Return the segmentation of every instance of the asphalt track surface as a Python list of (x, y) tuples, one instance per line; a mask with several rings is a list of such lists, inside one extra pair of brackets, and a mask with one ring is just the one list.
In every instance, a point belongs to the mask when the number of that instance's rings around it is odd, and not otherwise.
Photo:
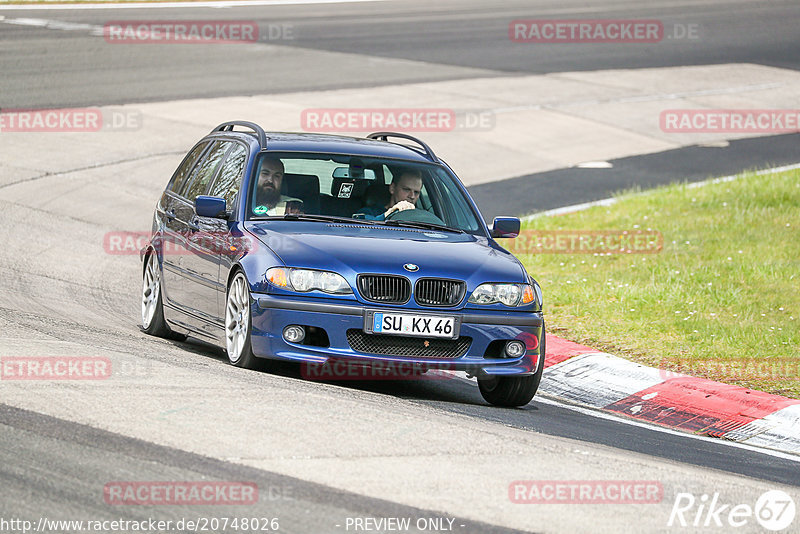
[[(575, 167), (533, 174), (469, 187), (470, 193), (478, 204), (485, 219), (490, 222), (493, 217), (508, 214), (522, 216), (557, 208), (606, 199), (618, 192), (649, 188), (676, 183), (675, 177), (680, 175), (681, 181), (691, 183), (717, 177), (734, 175), (743, 171), (773, 168), (797, 163), (800, 158), (800, 134), (788, 134), (730, 141), (727, 146), (691, 146), (657, 153), (610, 160), (611, 168), (583, 168)], [(513, 195), (497, 194), (512, 191)]]
[[(134, 257), (99, 256), (90, 245), (116, 222), (132, 228), (149, 219), (162, 179), (156, 175), (143, 184), (86, 170), (66, 177), (46, 177), (0, 189), (5, 221), (1, 235), (3, 355), (55, 354), (70, 350), (93, 354), (113, 354), (143, 371), (132, 379), (103, 385), (3, 384), (0, 411), (0, 517), (176, 519), (187, 516), (221, 515), (217, 510), (194, 507), (108, 507), (101, 499), (103, 483), (113, 480), (249, 480), (260, 486), (264, 514), (281, 517), (281, 532), (342, 532), (346, 517), (456, 516), (457, 532), (598, 530), (637, 531), (664, 527), (676, 490), (689, 488), (697, 493), (730, 492), (730, 500), (750, 499), (777, 484), (800, 488), (799, 463), (793, 459), (601, 417), (542, 399), (513, 411), (486, 406), (474, 385), (462, 380), (319, 384), (302, 380), (296, 367), (280, 364), (270, 373), (244, 372), (228, 367), (221, 351), (199, 342), (174, 343), (150, 338), (137, 331), (139, 268)], [(286, 22), (296, 25), (297, 41), (280, 45), (305, 50), (331, 50), (360, 55), (341, 64), (307, 56), (318, 63), (298, 69), (290, 52), (281, 53), (262, 71), (246, 59), (202, 47), (142, 47), (111, 52), (86, 35), (27, 26), (0, 25), (0, 107), (98, 105), (193, 97), (358, 87), (483, 75), (746, 61), (798, 69), (796, 23), (800, 8), (795, 2), (620, 2), (606, 8), (587, 8), (581, 4), (509, 2), (498, 5), (476, 2), (388, 2), (384, 3), (227, 9), (224, 18), (246, 17), (262, 24)], [(546, 17), (658, 18), (675, 23), (699, 23), (709, 37), (701, 48), (691, 44), (635, 49), (610, 45), (554, 49), (540, 56), (514, 49), (501, 35), (509, 19)], [(663, 479), (666, 501), (645, 528), (634, 519), (643, 514), (619, 504), (600, 509), (544, 507), (520, 516), (519, 507), (500, 508), (495, 516), (479, 505), (482, 485), (505, 487), (514, 479), (589, 479)], [(729, 149), (696, 149), (698, 179), (771, 163), (788, 163), (796, 153), (796, 135), (732, 143)], [(24, 16), (97, 24), (113, 19), (194, 19), (219, 17), (218, 12), (183, 10), (1, 12), (5, 17)], [(660, 184), (657, 172), (646, 182), (630, 177), (677, 158), (672, 155), (642, 156), (614, 162), (621, 186)], [(535, 209), (548, 209), (606, 197), (610, 189), (583, 195), (579, 186), (539, 195)], [(424, 61), (379, 79), (366, 67), (354, 78), (354, 68), (366, 55)], [(469, 444), (483, 445), (496, 434), (511, 448), (476, 452)], [(430, 491), (427, 507), (401, 486), (419, 487)], [(490, 185), (473, 188), (482, 206)], [(532, 176), (525, 183), (553, 183), (552, 177)], [(396, 499), (383, 479), (396, 476)], [(252, 510), (227, 508), (224, 515), (251, 514)], [(563, 170), (557, 177), (568, 182), (577, 170)], [(366, 451), (385, 454), (377, 465)], [(408, 457), (397, 451), (398, 443), (408, 446)], [(419, 459), (428, 446), (433, 459)]]
[[(85, 31), (58, 31), (41, 27), (0, 24), (3, 53), (0, 57), (0, 108), (49, 105), (55, 106), (104, 105), (211, 96), (244, 95), (384, 85), (471, 77), (478, 73), (484, 76), (731, 63), (754, 63), (793, 69), (800, 68), (796, 22), (800, 16), (800, 4), (791, 0), (764, 2), (737, 0), (648, 1), (626, 0), (598, 5), (577, 1), (438, 1), (414, 0), (406, 2), (380, 2), (361, 4), (326, 4), (190, 10), (182, 9), (1, 11), (6, 18), (21, 16), (103, 26), (106, 22), (125, 20), (245, 20), (257, 22), (265, 41), (238, 53), (236, 47), (143, 45), (139, 46), (110, 46)], [(696, 26), (698, 40), (670, 38), (651, 44), (561, 44), (535, 48), (508, 40), (508, 25), (511, 20), (541, 18), (622, 19), (656, 19), (663, 22), (667, 38), (678, 27)], [(404, 68), (381, 69), (374, 58), (400, 59), (416, 62)], [(270, 25), (291, 25), (291, 39), (269, 39)], [(333, 60), (300, 54), (312, 51), (338, 52), (351, 55)]]

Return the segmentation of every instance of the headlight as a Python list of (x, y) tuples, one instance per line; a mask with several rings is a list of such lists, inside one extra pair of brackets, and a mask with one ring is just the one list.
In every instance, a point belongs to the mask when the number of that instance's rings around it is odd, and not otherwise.
[(533, 287), (528, 284), (499, 284), (485, 283), (477, 287), (473, 292), (468, 301), (473, 304), (486, 305), (501, 303), (510, 307), (516, 307), (529, 304), (534, 301), (535, 297)]
[(348, 294), (353, 292), (344, 277), (337, 273), (326, 271), (321, 271), (305, 269), (299, 269), (275, 267), (268, 270), (266, 274), (267, 279), (271, 284), (291, 291), (306, 292), (317, 290), (333, 294)]

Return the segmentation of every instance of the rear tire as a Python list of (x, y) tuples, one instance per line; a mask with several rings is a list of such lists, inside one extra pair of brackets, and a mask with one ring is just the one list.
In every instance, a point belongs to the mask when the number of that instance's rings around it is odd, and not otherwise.
[(142, 329), (147, 334), (159, 337), (182, 341), (186, 339), (185, 335), (173, 332), (164, 319), (161, 285), (161, 277), (156, 254), (151, 252), (148, 256), (143, 275), (142, 296), (141, 310), (142, 314)]
[(257, 369), (260, 363), (252, 351), (251, 340), (251, 318), (249, 285), (243, 272), (239, 271), (235, 275), (229, 286), (226, 297), (225, 322), (225, 330), (226, 350), (229, 362), (234, 366), (249, 369)]
[(540, 346), (540, 354), (538, 368), (535, 374), (523, 376), (500, 376), (492, 375), (477, 379), (480, 392), (484, 399), (492, 405), (506, 407), (517, 407), (527, 405), (536, 394), (543, 374), (546, 337), (543, 324)]

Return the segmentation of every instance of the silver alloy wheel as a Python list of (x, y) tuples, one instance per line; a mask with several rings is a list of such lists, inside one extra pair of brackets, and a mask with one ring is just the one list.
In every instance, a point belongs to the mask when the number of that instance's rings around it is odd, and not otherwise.
[(160, 292), (160, 281), (158, 269), (156, 263), (157, 262), (155, 254), (150, 254), (143, 278), (141, 311), (142, 315), (142, 325), (146, 330), (150, 327), (158, 307)]
[(250, 316), (249, 301), (249, 293), (245, 276), (241, 272), (236, 274), (228, 292), (226, 307), (225, 325), (226, 339), (226, 347), (229, 359), (233, 363), (239, 362), (248, 336)]

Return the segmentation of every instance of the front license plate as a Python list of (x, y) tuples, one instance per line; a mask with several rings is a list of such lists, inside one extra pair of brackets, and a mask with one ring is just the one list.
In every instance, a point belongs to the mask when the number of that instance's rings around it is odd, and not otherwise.
[(365, 322), (365, 330), (369, 333), (399, 335), (418, 337), (458, 338), (460, 323), (459, 318), (450, 316), (422, 315), (398, 313), (368, 312)]

